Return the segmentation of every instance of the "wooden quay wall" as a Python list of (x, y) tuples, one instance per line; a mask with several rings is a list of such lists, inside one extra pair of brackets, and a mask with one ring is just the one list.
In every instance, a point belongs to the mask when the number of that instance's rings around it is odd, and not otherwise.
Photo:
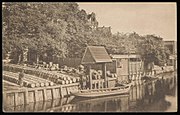
[(28, 88), (24, 88), (16, 90), (13, 90), (3, 91), (3, 105), (8, 106), (16, 106), (26, 104), (30, 104), (28, 103), (35, 102), (44, 101), (57, 99), (62, 98), (65, 96), (69, 96), (71, 92), (76, 92), (78, 91), (79, 83), (74, 83), (72, 84), (62, 85), (50, 86), (46, 87)]

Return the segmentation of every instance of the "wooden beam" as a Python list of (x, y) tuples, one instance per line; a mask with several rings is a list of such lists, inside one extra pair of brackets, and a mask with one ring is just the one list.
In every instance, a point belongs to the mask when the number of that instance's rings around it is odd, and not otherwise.
[(7, 97), (7, 93), (3, 92), (3, 106), (6, 105), (7, 105), (7, 99), (6, 101)]
[(91, 65), (88, 65), (89, 78), (90, 89), (92, 89), (92, 74), (91, 69)]
[(100, 89), (100, 82), (102, 81), (98, 81), (98, 89)]
[(55, 95), (56, 91), (55, 93), (55, 88), (53, 88), (51, 89), (52, 99), (56, 99), (56, 93)]
[(18, 93), (16, 93), (18, 92), (14, 93), (14, 104), (16, 107), (19, 103), (18, 102)]
[(38, 90), (35, 90), (34, 93), (34, 102), (37, 102), (38, 100)]
[(47, 100), (47, 96), (46, 89), (43, 89), (43, 92), (44, 96), (43, 94), (44, 98), (43, 96), (45, 102)]
[(25, 94), (24, 100), (25, 104), (29, 104), (29, 100), (28, 97), (29, 99), (28, 94), (28, 90), (26, 89), (27, 90), (23, 93)]
[(62, 88), (64, 87), (60, 86), (60, 94), (61, 98), (65, 98), (64, 97), (63, 89)]
[(106, 73), (106, 63), (103, 63), (102, 66), (102, 73), (104, 78), (105, 88), (109, 87), (108, 86)]

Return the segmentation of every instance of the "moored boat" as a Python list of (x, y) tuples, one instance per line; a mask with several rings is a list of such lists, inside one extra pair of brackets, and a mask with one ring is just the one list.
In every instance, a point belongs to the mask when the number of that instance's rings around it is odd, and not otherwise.
[(75, 93), (70, 93), (73, 95), (79, 97), (91, 98), (96, 97), (108, 96), (115, 95), (125, 94), (129, 93), (129, 92), (131, 85), (127, 85), (123, 86), (110, 88), (94, 89), (88, 90), (79, 90), (79, 92)]

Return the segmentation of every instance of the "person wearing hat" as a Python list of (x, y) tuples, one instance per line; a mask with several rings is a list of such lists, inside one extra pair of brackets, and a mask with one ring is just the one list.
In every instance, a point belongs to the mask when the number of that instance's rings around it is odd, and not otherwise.
[(21, 88), (23, 85), (24, 72), (24, 68), (22, 71), (22, 72), (19, 73), (19, 84)]

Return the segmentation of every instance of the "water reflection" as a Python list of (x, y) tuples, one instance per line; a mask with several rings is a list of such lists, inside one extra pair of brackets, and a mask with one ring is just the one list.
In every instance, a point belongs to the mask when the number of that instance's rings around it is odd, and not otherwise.
[(160, 79), (150, 82), (137, 81), (133, 81), (133, 85), (130, 91), (129, 95), (121, 95), (105, 97), (98, 98), (92, 99), (81, 99), (73, 97), (64, 98), (62, 99), (52, 100), (44, 102), (32, 103), (28, 105), (24, 105), (15, 107), (7, 107), (6, 106), (5, 111), (11, 111), (38, 112), (89, 112), (124, 112), (128, 111), (134, 112), (134, 111), (138, 112), (143, 111), (149, 112), (147, 111), (166, 111), (170, 109), (174, 109), (174, 103), (177, 103), (176, 86), (176, 80), (173, 73), (169, 74), (166, 74), (162, 75), (162, 79)]
[(76, 111), (91, 112), (103, 112), (120, 111), (125, 111), (129, 108), (126, 108), (130, 105), (128, 105), (129, 99), (129, 95), (116, 95), (118, 96), (102, 97), (93, 99), (89, 99), (85, 100), (77, 101), (78, 99), (76, 101), (76, 97), (72, 102), (72, 103), (76, 103), (77, 109)]
[(73, 97), (69, 97), (60, 99), (45, 101), (45, 102), (42, 101), (34, 103), (30, 103), (27, 105), (23, 105), (12, 107), (5, 107), (4, 110), (10, 112), (23, 112), (21, 111), (26, 112), (54, 112), (54, 110), (58, 110), (61, 111), (66, 112), (66, 109), (68, 112), (69, 108), (67, 107), (71, 106), (75, 106), (70, 104), (69, 105), (70, 101), (75, 97), (71, 96)]

